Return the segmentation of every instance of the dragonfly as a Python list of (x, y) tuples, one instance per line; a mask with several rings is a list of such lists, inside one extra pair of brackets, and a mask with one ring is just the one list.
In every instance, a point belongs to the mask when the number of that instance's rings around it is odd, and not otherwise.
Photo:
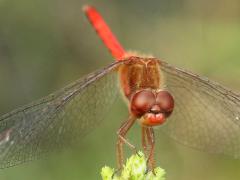
[(134, 150), (135, 146), (126, 138), (128, 132), (134, 123), (139, 122), (141, 128), (143, 149), (148, 158), (148, 168), (154, 168), (155, 164), (154, 156), (157, 152), (155, 148), (155, 140), (161, 137), (155, 136), (154, 131), (162, 131), (177, 142), (190, 147), (207, 152), (228, 155), (235, 158), (240, 158), (240, 95), (217, 83), (183, 69), (177, 68), (160, 59), (152, 57), (142, 57), (125, 51), (100, 14), (93, 6), (85, 6), (84, 11), (95, 30), (114, 58), (115, 62), (82, 78), (59, 90), (41, 99), (15, 110), (0, 117), (0, 168), (6, 168), (39, 158), (56, 149), (64, 148), (81, 139), (104, 120), (105, 116), (119, 94), (126, 100), (129, 111), (129, 115), (117, 131), (117, 140), (116, 147), (118, 168), (122, 166), (124, 160), (123, 151), (123, 145), (127, 145)]

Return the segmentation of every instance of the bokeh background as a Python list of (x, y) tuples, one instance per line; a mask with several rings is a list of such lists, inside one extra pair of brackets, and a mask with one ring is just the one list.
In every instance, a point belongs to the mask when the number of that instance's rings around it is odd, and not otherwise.
[[(161, 58), (176, 66), (185, 68), (219, 82), (236, 91), (240, 90), (240, 0), (172, 0), (144, 1), (136, 0), (128, 1), (104, 0), (100, 1), (86, 0), (71, 0), (67, 1), (61, 0), (0, 0), (0, 110), (2, 114), (46, 95), (91, 72), (112, 62), (112, 58), (88, 23), (81, 10), (84, 4), (94, 4), (103, 15), (126, 49), (134, 50)], [(115, 166), (115, 150), (116, 130), (126, 117), (127, 107), (120, 101), (99, 127), (93, 131), (74, 148), (53, 154), (45, 159), (24, 164), (0, 171), (0, 180), (39, 180), (100, 179), (99, 173), (102, 166), (106, 165)], [(158, 162), (167, 172), (167, 180), (231, 180), (240, 179), (240, 161), (227, 157), (203, 153), (178, 145), (169, 138), (164, 136), (156, 142), (162, 147), (158, 153), (162, 155)], [(140, 140), (140, 130), (137, 124), (128, 136), (136, 145)]]

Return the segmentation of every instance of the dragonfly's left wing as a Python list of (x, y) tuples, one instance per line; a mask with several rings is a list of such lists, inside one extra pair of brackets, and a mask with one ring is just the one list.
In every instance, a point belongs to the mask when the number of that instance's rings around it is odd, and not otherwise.
[(162, 71), (165, 78), (165, 85), (175, 99), (175, 107), (173, 112), (166, 124), (162, 127), (165, 133), (177, 141), (185, 145), (201, 150), (209, 152), (229, 155), (235, 157), (240, 158), (240, 96), (216, 83), (192, 73), (174, 67), (164, 62), (160, 62)]
[(110, 108), (116, 97), (118, 92), (117, 83), (117, 74), (115, 71), (122, 62), (118, 62), (89, 75), (73, 83), (65, 88), (29, 105), (4, 115), (0, 119), (0, 168), (10, 167), (20, 163), (34, 159), (56, 149), (67, 146), (83, 136), (99, 123)]

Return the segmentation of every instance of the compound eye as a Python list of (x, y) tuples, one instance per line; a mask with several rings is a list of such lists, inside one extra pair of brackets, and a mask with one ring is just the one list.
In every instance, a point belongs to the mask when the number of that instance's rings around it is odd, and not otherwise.
[(141, 116), (150, 110), (150, 109), (155, 102), (155, 95), (149, 90), (143, 90), (134, 94), (131, 100), (130, 105), (131, 111), (135, 116), (139, 117)]
[(159, 91), (157, 94), (156, 99), (156, 103), (159, 104), (159, 105), (162, 110), (163, 111), (167, 113), (168, 115), (168, 116), (172, 113), (174, 106), (174, 99), (172, 95), (167, 91)]

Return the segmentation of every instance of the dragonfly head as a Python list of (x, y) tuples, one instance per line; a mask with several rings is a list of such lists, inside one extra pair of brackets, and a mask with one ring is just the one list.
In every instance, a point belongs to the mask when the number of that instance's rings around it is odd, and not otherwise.
[(130, 109), (132, 114), (138, 118), (140, 118), (140, 123), (146, 126), (154, 126), (163, 124), (166, 120), (166, 118), (170, 116), (174, 108), (174, 100), (172, 96), (169, 92), (165, 90), (161, 90), (157, 91), (150, 89), (146, 89), (136, 92), (132, 97), (130, 103)]

